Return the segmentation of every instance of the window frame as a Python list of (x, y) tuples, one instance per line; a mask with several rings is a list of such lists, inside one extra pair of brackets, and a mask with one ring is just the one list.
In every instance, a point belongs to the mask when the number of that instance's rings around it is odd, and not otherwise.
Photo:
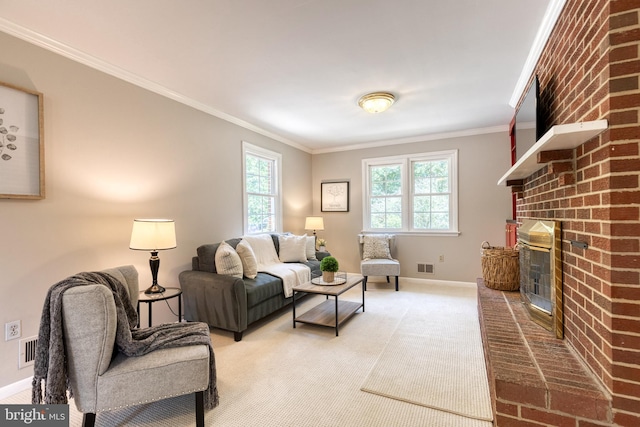
[[(243, 226), (244, 234), (257, 234), (271, 232), (282, 232), (283, 217), (282, 202), (282, 181), (281, 177), (282, 165), (282, 155), (274, 151), (243, 141), (242, 144), (242, 175), (243, 197)], [(247, 190), (247, 156), (259, 157), (273, 162), (272, 187), (276, 193), (270, 196), (274, 197), (275, 215), (275, 231), (269, 231), (249, 232), (249, 214), (248, 210), (249, 206), (248, 200), (249, 194)]]
[[(363, 205), (363, 232), (379, 232), (399, 234), (443, 236), (456, 236), (460, 234), (458, 226), (458, 149), (448, 150), (372, 158), (362, 159)], [(449, 164), (449, 229), (416, 229), (413, 225), (414, 184), (413, 163), (439, 160), (447, 160)], [(402, 228), (371, 228), (371, 203), (370, 194), (371, 188), (370, 175), (370, 167), (401, 164)]]

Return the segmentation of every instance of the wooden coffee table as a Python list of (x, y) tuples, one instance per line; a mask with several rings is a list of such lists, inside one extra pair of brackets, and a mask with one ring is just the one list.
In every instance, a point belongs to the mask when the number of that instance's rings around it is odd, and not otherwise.
[[(305, 323), (335, 328), (336, 336), (339, 336), (339, 325), (348, 319), (361, 308), (363, 313), (365, 310), (365, 300), (364, 279), (362, 275), (348, 273), (344, 284), (336, 285), (316, 285), (310, 282), (293, 287), (293, 327), (296, 328), (296, 322)], [(324, 295), (328, 298), (325, 301), (296, 318), (296, 292), (312, 293)], [(344, 301), (339, 301), (338, 296), (357, 285), (361, 283), (362, 289), (362, 302)], [(329, 296), (333, 296), (334, 300), (329, 299)]]

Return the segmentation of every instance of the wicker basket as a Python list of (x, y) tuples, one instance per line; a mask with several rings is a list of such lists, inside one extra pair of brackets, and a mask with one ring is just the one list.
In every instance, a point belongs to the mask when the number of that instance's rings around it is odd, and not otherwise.
[(515, 248), (493, 247), (487, 242), (483, 242), (482, 247), (482, 255), (481, 259), (483, 279), (485, 286), (492, 289), (508, 291), (515, 291), (519, 289), (520, 281), (519, 258), (519, 251)]

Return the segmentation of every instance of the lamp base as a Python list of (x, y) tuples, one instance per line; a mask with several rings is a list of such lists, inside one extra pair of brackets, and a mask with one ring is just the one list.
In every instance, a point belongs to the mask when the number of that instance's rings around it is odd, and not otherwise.
[(157, 284), (155, 284), (145, 290), (144, 293), (147, 294), (163, 293), (165, 290), (165, 288)]

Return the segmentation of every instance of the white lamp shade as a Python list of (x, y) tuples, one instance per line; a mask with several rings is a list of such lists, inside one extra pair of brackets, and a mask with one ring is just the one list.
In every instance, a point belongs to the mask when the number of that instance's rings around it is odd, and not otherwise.
[(305, 225), (305, 229), (308, 230), (324, 230), (324, 228), (323, 217), (306, 217)]
[(176, 247), (175, 221), (168, 219), (134, 219), (130, 243), (130, 249), (139, 250), (155, 251), (159, 250), (172, 249)]

